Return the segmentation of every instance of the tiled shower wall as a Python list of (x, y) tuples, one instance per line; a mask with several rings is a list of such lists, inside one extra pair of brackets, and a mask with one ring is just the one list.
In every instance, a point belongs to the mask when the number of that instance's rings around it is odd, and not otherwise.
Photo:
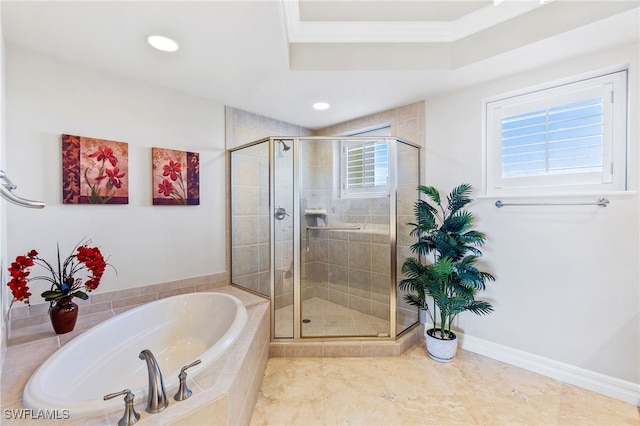
[[(269, 222), (271, 215), (269, 204), (268, 148), (267, 143), (236, 152), (233, 176), (235, 205), (240, 208), (226, 214), (234, 214), (234, 230), (231, 234), (231, 216), (227, 218), (227, 271), (232, 271), (231, 255), (234, 259), (233, 282), (265, 295), (270, 295), (269, 280)], [(230, 107), (225, 107), (226, 149), (233, 148), (271, 136), (306, 136), (311, 134), (310, 130), (300, 126), (272, 119)], [(292, 257), (293, 231), (290, 220), (281, 222), (276, 232), (276, 259), (278, 260), (276, 278), (276, 308), (292, 303), (293, 299), (293, 283), (290, 267)], [(287, 211), (293, 211), (293, 206), (287, 198), (276, 199), (276, 204), (285, 207)], [(285, 162), (277, 162), (276, 174), (286, 175), (289, 165)], [(227, 205), (231, 206), (231, 185), (227, 185)], [(227, 176), (231, 176), (231, 156), (227, 162)]]
[[(424, 148), (425, 144), (425, 103), (422, 101), (407, 105), (341, 123), (322, 129), (314, 131), (314, 136), (328, 136), (343, 135), (377, 127), (384, 124), (390, 125), (391, 129), (390, 134), (406, 140)], [(397, 269), (399, 278), (402, 265), (407, 257), (411, 255), (409, 247), (413, 242), (409, 235), (409, 228), (406, 224), (413, 220), (413, 204), (418, 196), (415, 183), (416, 178), (419, 174), (419, 161), (413, 148), (405, 148), (399, 143), (398, 159), (397, 242)], [(371, 314), (379, 312), (382, 295), (388, 300), (389, 288), (389, 278), (382, 284), (381, 275), (377, 272), (371, 271)], [(415, 308), (406, 304), (403, 299), (403, 294), (398, 291), (396, 301), (398, 332), (415, 322), (417, 314)], [(372, 234), (371, 252), (375, 253), (371, 258), (377, 262), (382, 253), (382, 246), (377, 244), (380, 240), (380, 235)], [(368, 206), (356, 205), (346, 207), (353, 214), (349, 220), (358, 221), (357, 214), (358, 210), (366, 210)], [(371, 216), (370, 222), (382, 221), (382, 215), (377, 218), (375, 212), (380, 211), (373, 205), (370, 211), (375, 213)], [(381, 199), (370, 199), (374, 203), (382, 203)], [(361, 290), (355, 287), (350, 294), (357, 293)], [(385, 236), (387, 244), (387, 260), (388, 258), (388, 236)], [(358, 304), (354, 303), (351, 307), (357, 309)], [(352, 296), (352, 300), (359, 300)]]
[[(372, 232), (359, 234), (315, 231), (311, 235), (309, 252), (303, 249), (302, 258), (302, 298), (319, 297), (349, 306), (350, 299), (352, 308), (373, 314), (384, 312), (388, 316), (389, 270), (388, 199), (340, 200), (330, 194), (333, 188), (327, 183), (317, 184), (333, 163), (332, 154), (319, 144), (312, 144), (317, 151), (312, 154), (313, 162), (304, 165), (313, 177), (303, 184), (302, 210), (300, 220), (305, 221), (304, 209), (327, 205), (328, 221), (333, 224), (344, 223), (365, 224)], [(423, 147), (425, 143), (425, 102), (418, 102), (334, 125), (330, 127), (314, 131), (232, 108), (226, 107), (226, 146), (231, 148), (269, 136), (337, 136), (386, 124), (391, 126), (391, 135), (400, 137)], [(400, 171), (408, 174), (405, 183), (401, 175), (398, 184), (398, 271), (409, 252), (408, 229), (405, 224), (412, 220), (412, 206), (417, 194), (413, 177), (418, 173), (415, 154), (399, 152)], [(276, 275), (277, 307), (285, 306), (292, 301), (291, 280), (286, 263), (288, 258), (284, 255), (291, 244), (284, 229), (275, 250), (280, 250), (281, 268)], [(264, 234), (261, 229), (268, 226), (258, 218), (251, 219), (258, 224), (258, 232), (245, 232), (243, 244), (247, 248), (235, 252), (236, 258), (251, 259), (264, 259), (261, 253), (269, 248), (259, 236)], [(268, 264), (258, 260), (257, 270), (247, 271), (246, 279), (261, 292), (265, 291), (260, 277), (268, 277)], [(415, 308), (406, 306), (399, 294), (397, 303), (399, 324), (408, 324), (414, 322)], [(351, 274), (355, 285), (348, 287), (349, 274), (339, 262), (348, 262), (349, 256), (357, 263), (362, 255), (366, 264), (359, 263)], [(346, 256), (337, 259), (337, 252), (333, 250), (341, 250)], [(269, 220), (269, 212), (265, 211), (263, 220)], [(370, 278), (370, 284), (362, 284), (365, 278)], [(258, 178), (258, 183), (268, 179), (263, 176)], [(329, 262), (329, 256), (335, 257), (336, 262)], [(304, 234), (301, 245), (307, 245)], [(228, 192), (226, 201), (230, 204), (230, 196)], [(249, 241), (249, 234), (253, 235), (254, 241)], [(365, 267), (370, 263), (375, 270)], [(228, 243), (228, 255), (232, 250)]]

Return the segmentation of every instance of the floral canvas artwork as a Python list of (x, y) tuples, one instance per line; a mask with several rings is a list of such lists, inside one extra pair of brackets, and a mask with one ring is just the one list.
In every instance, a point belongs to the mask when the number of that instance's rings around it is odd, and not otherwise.
[(126, 143), (79, 136), (62, 134), (63, 204), (128, 204), (128, 144)]
[(199, 205), (199, 154), (190, 152), (159, 148), (152, 148), (153, 194), (153, 205)]

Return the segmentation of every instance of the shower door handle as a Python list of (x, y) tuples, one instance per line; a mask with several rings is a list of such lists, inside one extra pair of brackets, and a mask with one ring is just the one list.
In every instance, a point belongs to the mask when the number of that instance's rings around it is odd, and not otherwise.
[(279, 220), (283, 220), (286, 216), (291, 216), (285, 211), (287, 210), (283, 207), (277, 207), (274, 212), (274, 215), (275, 219)]

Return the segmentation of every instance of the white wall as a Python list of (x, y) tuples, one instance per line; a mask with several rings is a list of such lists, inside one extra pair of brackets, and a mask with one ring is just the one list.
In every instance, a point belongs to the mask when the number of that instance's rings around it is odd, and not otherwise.
[[(11, 205), (7, 207), (7, 254), (10, 259), (35, 247), (46, 258), (55, 261), (56, 243), (60, 243), (61, 253), (66, 256), (83, 237), (88, 237), (110, 256), (109, 262), (117, 268), (118, 276), (108, 269), (98, 291), (109, 291), (217, 273), (225, 271), (225, 180), (224, 107), (214, 102), (125, 78), (111, 75), (7, 45), (6, 52), (6, 172), (19, 187), (17, 193), (26, 198), (44, 200), (48, 206), (42, 210), (26, 209)], [(62, 205), (61, 172), (61, 137), (63, 133), (127, 142), (129, 146), (129, 205)], [(151, 146), (200, 152), (200, 206), (152, 206)], [(44, 282), (32, 285), (32, 303), (40, 303)]]
[[(7, 288), (5, 284), (7, 275), (5, 271), (6, 259), (6, 201), (0, 201), (0, 370), (2, 369), (6, 347), (7, 331), (6, 327), (7, 323), (7, 315), (9, 304), (9, 298)], [(4, 69), (5, 51), (4, 36), (2, 31), (1, 18), (1, 11), (2, 5), (0, 2), (0, 169), (5, 170), (5, 93), (5, 73)]]
[[(480, 317), (467, 313), (460, 317), (459, 326), (465, 334), (620, 379), (640, 384), (640, 372), (639, 215), (638, 196), (635, 192), (629, 195), (602, 194), (612, 202), (607, 208), (585, 206), (565, 207), (516, 207), (497, 209), (494, 205), (495, 199), (477, 199), (471, 206), (478, 219), (478, 228), (486, 233), (485, 263), (498, 279), (484, 295), (492, 300), (496, 309), (491, 315)], [(447, 191), (462, 182), (470, 182), (478, 196), (482, 187), (482, 100), (487, 97), (530, 86), (619, 64), (630, 64), (629, 91), (631, 96), (629, 178), (629, 188), (636, 192), (639, 186), (638, 111), (639, 76), (638, 71), (638, 44), (633, 44), (527, 72), (428, 100), (426, 110), (426, 183)]]

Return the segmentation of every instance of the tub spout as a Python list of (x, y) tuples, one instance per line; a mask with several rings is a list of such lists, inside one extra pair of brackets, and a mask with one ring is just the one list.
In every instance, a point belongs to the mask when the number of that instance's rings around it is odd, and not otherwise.
[(146, 411), (150, 413), (158, 413), (164, 410), (168, 405), (161, 371), (156, 359), (150, 350), (146, 349), (139, 354), (139, 358), (145, 360), (147, 365), (149, 382), (147, 404)]

